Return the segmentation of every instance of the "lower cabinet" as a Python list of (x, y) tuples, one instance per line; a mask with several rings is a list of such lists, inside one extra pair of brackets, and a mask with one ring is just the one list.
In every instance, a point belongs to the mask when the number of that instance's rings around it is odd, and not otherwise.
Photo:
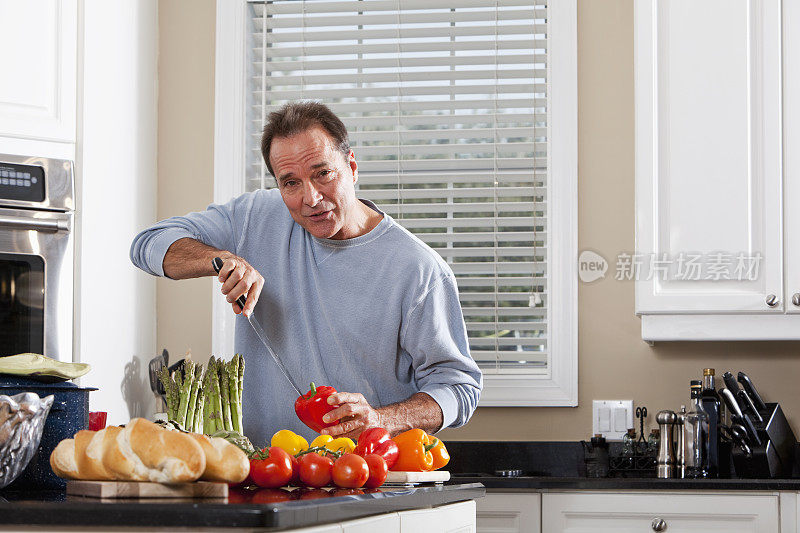
[(514, 493), (487, 491), (486, 495), (476, 501), (477, 507), (477, 532), (482, 533), (515, 533), (519, 532), (532, 533), (541, 533), (541, 494), (532, 492), (524, 493), (518, 492)]
[(774, 494), (746, 494), (660, 493), (547, 493), (542, 495), (542, 533), (642, 533), (656, 531), (671, 533), (696, 533), (708, 531), (723, 531), (727, 533), (780, 533), (778, 496)]
[(405, 511), (398, 513), (400, 520), (400, 533), (474, 533), (476, 529), (476, 504), (474, 500), (462, 502), (425, 509)]
[(423, 509), (394, 512), (333, 524), (328, 524), (299, 529), (291, 531), (298, 533), (476, 533), (476, 506), (474, 500)]

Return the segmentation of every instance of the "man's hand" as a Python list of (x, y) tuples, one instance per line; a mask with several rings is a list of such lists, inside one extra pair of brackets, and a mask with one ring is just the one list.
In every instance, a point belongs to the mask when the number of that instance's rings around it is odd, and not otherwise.
[(431, 434), (441, 429), (443, 415), (439, 404), (426, 393), (416, 393), (406, 400), (376, 409), (369, 404), (361, 393), (337, 392), (329, 396), (327, 400), (330, 405), (339, 404), (339, 407), (326, 414), (322, 420), (328, 423), (339, 420), (339, 424), (325, 429), (320, 433), (338, 437), (357, 438), (363, 431), (371, 427), (383, 427), (393, 436), (412, 428), (420, 428)]
[(338, 392), (330, 395), (327, 399), (329, 405), (339, 404), (339, 407), (329, 412), (323, 417), (323, 421), (327, 423), (339, 420), (339, 424), (322, 430), (320, 434), (326, 434), (336, 437), (345, 437), (356, 438), (365, 430), (370, 427), (384, 427), (384, 422), (380, 413), (369, 404), (362, 394), (358, 393)]
[[(226, 297), (226, 301), (232, 305), (234, 313), (238, 314), (244, 312), (245, 316), (249, 317), (257, 302), (264, 284), (264, 279), (259, 272), (242, 258), (232, 254), (222, 255), (223, 265), (218, 275), (218, 279), (222, 284), (221, 291)], [(236, 301), (243, 294), (246, 298), (245, 308), (241, 309)]]

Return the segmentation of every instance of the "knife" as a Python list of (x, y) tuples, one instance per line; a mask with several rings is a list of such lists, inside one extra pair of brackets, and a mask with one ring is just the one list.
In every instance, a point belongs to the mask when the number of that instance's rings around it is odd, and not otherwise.
[(731, 372), (725, 372), (722, 376), (727, 388), (731, 391), (735, 398), (735, 396), (740, 389), (739, 385), (734, 377)]
[(730, 389), (721, 389), (722, 396), (730, 412), (731, 416), (736, 415), (742, 417), (743, 415), (742, 411)]
[(747, 374), (743, 372), (738, 372), (738, 380), (742, 385), (748, 395), (753, 401), (756, 408), (760, 411), (767, 411), (767, 406), (755, 388), (754, 384)]
[(759, 423), (764, 423), (763, 419), (759, 412), (756, 408), (752, 400), (748, 394), (744, 390), (740, 389), (737, 393), (737, 397), (742, 408), (743, 412), (751, 413)]
[[(258, 322), (252, 314), (247, 318), (251, 326), (262, 343), (287, 380), (292, 385), (298, 396), (302, 396), (303, 394), (293, 380), (281, 360), (272, 349), (268, 338)], [(212, 262), (214, 270), (219, 273), (224, 263), (221, 258), (215, 257)], [(247, 299), (243, 294), (235, 301), (243, 310)]]

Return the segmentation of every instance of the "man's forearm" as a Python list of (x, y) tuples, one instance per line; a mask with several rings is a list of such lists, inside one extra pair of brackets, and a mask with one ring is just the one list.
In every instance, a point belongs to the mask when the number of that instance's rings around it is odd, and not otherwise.
[(376, 409), (383, 421), (384, 427), (393, 436), (410, 429), (417, 428), (423, 429), (428, 433), (433, 433), (441, 429), (443, 422), (443, 414), (440, 406), (432, 397), (425, 393), (420, 392), (411, 396), (407, 400)]
[(215, 275), (212, 263), (213, 258), (219, 256), (224, 260), (233, 255), (229, 251), (219, 250), (191, 238), (182, 238), (174, 242), (169, 248), (163, 259), (163, 271), (166, 276), (173, 279), (185, 279)]

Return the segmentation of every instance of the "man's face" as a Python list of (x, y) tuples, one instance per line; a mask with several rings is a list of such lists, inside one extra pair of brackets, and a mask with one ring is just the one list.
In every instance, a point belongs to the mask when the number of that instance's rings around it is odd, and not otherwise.
[(310, 233), (318, 238), (343, 239), (354, 237), (358, 201), (355, 195), (355, 183), (357, 179), (357, 165), (352, 150), (348, 159), (337, 148), (328, 133), (320, 127), (314, 127), (290, 137), (274, 138), (271, 145), (270, 160), (282, 197), (293, 219)]

